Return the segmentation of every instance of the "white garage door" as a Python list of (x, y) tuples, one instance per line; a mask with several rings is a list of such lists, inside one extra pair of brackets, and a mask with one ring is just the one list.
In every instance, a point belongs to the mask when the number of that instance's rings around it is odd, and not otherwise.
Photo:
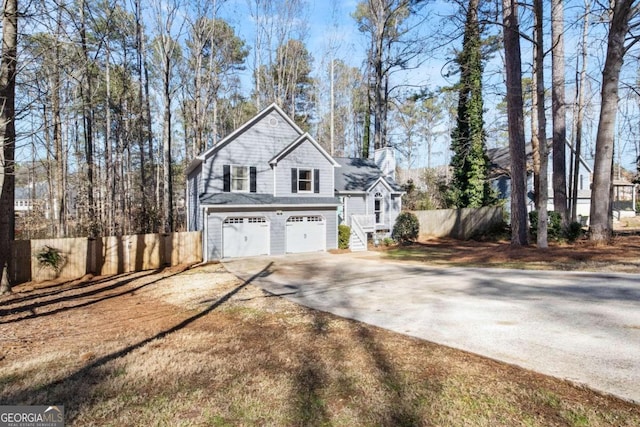
[(265, 255), (269, 255), (269, 223), (265, 217), (228, 217), (223, 224), (223, 258)]
[(287, 219), (286, 230), (286, 252), (291, 253), (312, 252), (325, 250), (326, 231), (326, 222), (322, 216), (293, 216)]

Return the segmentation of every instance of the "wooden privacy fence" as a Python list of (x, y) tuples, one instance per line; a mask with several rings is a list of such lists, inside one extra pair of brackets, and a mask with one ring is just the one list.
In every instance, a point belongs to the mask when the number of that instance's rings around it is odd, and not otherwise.
[[(186, 263), (197, 263), (202, 261), (201, 232), (181, 232), (183, 233), (151, 234), (101, 237), (93, 239), (81, 238), (45, 239), (13, 242), (13, 254), (10, 274), (14, 283), (48, 280), (56, 278), (73, 279), (81, 277), (88, 273), (99, 275), (115, 274), (154, 269)], [(47, 245), (63, 254), (63, 262), (58, 272), (40, 265), (36, 257)]]
[(452, 209), (441, 209), (435, 210), (413, 211), (419, 221), (420, 226), (419, 237), (422, 239), (432, 237), (452, 237), (460, 239), (468, 239), (478, 232), (488, 231), (492, 227), (499, 224), (503, 221), (502, 207), (493, 206), (491, 207)]

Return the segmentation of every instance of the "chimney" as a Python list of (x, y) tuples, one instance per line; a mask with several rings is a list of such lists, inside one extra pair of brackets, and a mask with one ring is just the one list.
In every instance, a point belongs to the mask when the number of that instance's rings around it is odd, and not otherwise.
[(374, 161), (376, 165), (380, 168), (384, 176), (395, 180), (395, 176), (396, 164), (395, 155), (394, 151), (392, 147), (384, 147), (379, 149), (375, 150), (374, 155)]

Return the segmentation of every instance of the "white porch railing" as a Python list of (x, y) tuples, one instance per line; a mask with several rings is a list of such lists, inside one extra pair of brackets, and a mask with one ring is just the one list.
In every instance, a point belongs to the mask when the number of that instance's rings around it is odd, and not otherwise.
[(375, 215), (351, 215), (352, 224), (355, 220), (361, 228), (363, 232), (376, 232), (376, 226)]
[(367, 251), (367, 237), (366, 233), (356, 217), (357, 216), (351, 216), (351, 232), (349, 246), (352, 251)]

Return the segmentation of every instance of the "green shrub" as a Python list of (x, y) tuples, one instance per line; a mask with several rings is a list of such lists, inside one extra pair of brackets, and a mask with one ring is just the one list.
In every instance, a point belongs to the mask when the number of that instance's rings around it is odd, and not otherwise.
[(59, 273), (63, 266), (65, 262), (64, 256), (60, 250), (46, 245), (36, 254), (36, 258), (41, 266), (46, 268), (50, 268)]
[(394, 244), (396, 242), (390, 237), (386, 237), (382, 239), (382, 244), (385, 246), (390, 246)]
[[(555, 240), (565, 239), (572, 242), (578, 239), (582, 234), (582, 228), (579, 222), (571, 222), (566, 229), (563, 229), (561, 216), (558, 212), (552, 211), (548, 211), (548, 239)], [(530, 231), (533, 236), (537, 236), (538, 216), (538, 211), (532, 211), (529, 213), (530, 227)]]
[(402, 244), (407, 244), (417, 239), (419, 234), (419, 222), (416, 216), (410, 212), (402, 212), (398, 216), (394, 225), (391, 237), (396, 241)]
[(582, 236), (583, 232), (581, 224), (578, 222), (574, 222), (570, 223), (565, 231), (565, 237), (569, 242), (573, 242)]
[[(561, 216), (558, 212), (552, 211), (548, 211), (548, 228), (547, 235), (548, 239), (555, 240), (559, 240), (562, 236), (562, 221)], [(529, 212), (530, 227), (530, 231), (533, 236), (537, 236), (538, 218), (538, 212), (536, 211)]]
[(349, 247), (350, 235), (351, 231), (350, 227), (345, 224), (340, 224), (338, 227), (338, 247), (341, 249), (348, 249)]

